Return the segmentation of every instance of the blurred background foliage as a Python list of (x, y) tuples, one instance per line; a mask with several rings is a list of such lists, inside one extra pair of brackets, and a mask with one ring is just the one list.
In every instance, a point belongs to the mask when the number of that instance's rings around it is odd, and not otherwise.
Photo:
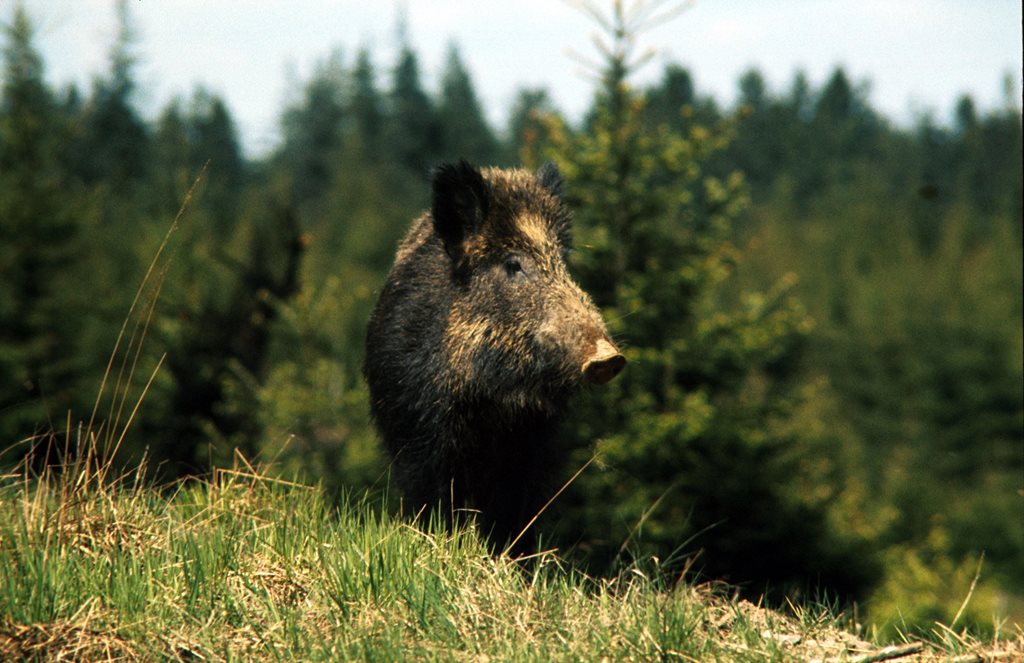
[[(0, 466), (53, 462), (51, 446), (90, 415), (113, 346), (143, 275), (199, 173), (207, 167), (184, 213), (134, 380), (137, 391), (163, 352), (167, 354), (117, 458), (128, 469), (145, 457), (160, 480), (202, 473), (229, 462), (236, 450), (282, 474), (322, 483), (329, 492), (387, 490), (387, 466), (376, 445), (359, 371), (365, 321), (403, 231), (428, 203), (428, 168), (444, 158), (532, 168), (549, 159), (562, 167), (577, 221), (573, 272), (598, 303), (631, 364), (608, 388), (581, 393), (563, 437), (566, 476), (596, 458), (540, 521), (544, 538), (594, 574), (644, 559), (703, 580), (725, 579), (750, 596), (831, 598), (881, 629), (914, 629), (954, 620), (977, 574), (978, 585), (960, 620), (980, 633), (992, 632), (994, 616), (1024, 624), (1024, 430), (1021, 119), (1018, 93), (1009, 84), (1004, 106), (981, 111), (965, 96), (944, 120), (924, 114), (910, 127), (895, 124), (871, 108), (865, 86), (840, 67), (819, 87), (797, 71), (788, 90), (771, 90), (757, 69), (741, 76), (739, 102), (728, 108), (699, 92), (693, 72), (667, 65), (660, 82), (646, 89), (631, 88), (633, 17), (618, 15), (624, 33), (610, 33), (591, 112), (577, 124), (563, 117), (543, 89), (522, 89), (501, 129), (489, 126), (458, 48), (452, 46), (436, 91), (424, 89), (417, 54), (407, 46), (386, 66), (369, 51), (329, 54), (281, 112), (282, 141), (272, 153), (254, 160), (243, 155), (230, 111), (216, 93), (200, 88), (170, 104), (156, 119), (143, 118), (135, 106), (135, 44), (128, 3), (120, 3), (121, 30), (91, 90), (49, 88), (33, 37), (32, 17), (19, 6), (3, 29), (0, 154)], [(103, 406), (96, 420), (112, 429), (117, 414)]]

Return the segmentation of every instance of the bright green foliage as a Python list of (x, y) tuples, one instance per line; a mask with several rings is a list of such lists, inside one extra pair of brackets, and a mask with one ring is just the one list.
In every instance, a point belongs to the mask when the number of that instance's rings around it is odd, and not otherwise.
[(890, 547), (884, 553), (883, 562), (888, 572), (868, 606), (872, 622), (878, 628), (878, 636), (884, 639), (896, 638), (902, 633), (924, 631), (924, 625), (962, 623), (972, 625), (972, 632), (990, 634), (994, 629), (993, 616), (1005, 611), (1005, 596), (993, 583), (983, 582), (975, 584), (986, 567), (982, 558), (967, 557), (956, 561), (949, 556), (950, 542), (946, 530), (939, 528), (929, 534), (923, 545)]

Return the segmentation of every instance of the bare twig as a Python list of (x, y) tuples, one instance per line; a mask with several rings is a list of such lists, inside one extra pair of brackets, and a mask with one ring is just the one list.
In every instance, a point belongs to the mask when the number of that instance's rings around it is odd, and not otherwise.
[(919, 642), (915, 642), (904, 645), (889, 646), (877, 651), (873, 652), (854, 658), (850, 659), (850, 663), (877, 663), (913, 655), (921, 652), (925, 649), (923, 643)]
[[(620, 63), (626, 72), (633, 72), (650, 62), (657, 53), (657, 49), (649, 49), (637, 57), (633, 57), (637, 35), (669, 22), (693, 6), (696, 0), (635, 0), (626, 7), (623, 0), (612, 1), (611, 12), (607, 14), (599, 8), (596, 0), (563, 0), (569, 5), (593, 20), (599, 29), (599, 34), (591, 35), (592, 42), (605, 61), (614, 61)], [(570, 49), (569, 56), (581, 64), (587, 73), (601, 72), (605, 67)]]
[(978, 654), (964, 654), (948, 659), (947, 663), (985, 663), (985, 658)]

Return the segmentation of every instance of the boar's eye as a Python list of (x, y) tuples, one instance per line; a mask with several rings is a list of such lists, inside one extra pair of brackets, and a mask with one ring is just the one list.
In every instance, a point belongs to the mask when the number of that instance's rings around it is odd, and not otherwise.
[(504, 263), (504, 268), (508, 276), (512, 277), (524, 272), (521, 260), (519, 257), (512, 256), (507, 258)]

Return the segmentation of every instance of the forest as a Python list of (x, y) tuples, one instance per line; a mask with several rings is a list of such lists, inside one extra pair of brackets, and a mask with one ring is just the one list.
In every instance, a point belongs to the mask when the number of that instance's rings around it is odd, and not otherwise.
[(230, 109), (213, 89), (189, 90), (151, 119), (138, 111), (137, 52), (129, 4), (122, 2), (107, 67), (88, 89), (48, 86), (31, 14), (19, 5), (3, 27), (0, 137), (0, 471), (33, 472), (75, 456), (74, 440), (93, 440), (127, 472), (143, 463), (157, 486), (245, 461), (288, 479), (317, 484), (330, 496), (384, 494), (399, 508), (369, 415), (361, 368), (366, 321), (401, 236), (428, 204), (430, 167), (449, 160), (535, 169), (549, 160), (562, 170), (574, 219), (573, 275), (601, 309), (630, 364), (606, 389), (581, 392), (563, 432), (566, 479), (585, 468), (536, 523), (543, 543), (589, 573), (601, 575), (640, 561), (699, 582), (724, 581), (746, 596), (771, 602), (826, 600), (853, 611), (859, 621), (895, 633), (956, 621), (984, 634), (1001, 620), (1024, 625), (1024, 305), (1022, 301), (1022, 143), (1020, 91), (1008, 73), (1004, 104), (983, 110), (965, 95), (942, 117), (926, 114), (904, 127), (871, 108), (865, 82), (840, 66), (822, 83), (796, 71), (786, 89), (772, 89), (755, 68), (740, 76), (738, 102), (727, 106), (700, 91), (699, 72), (669, 64), (648, 88), (630, 85), (636, 62), (628, 48), (608, 50), (588, 113), (577, 122), (559, 112), (544, 89), (521, 89), (501, 128), (489, 124), (460, 51), (452, 45), (436, 90), (426, 89), (417, 52), (405, 45), (394, 62), (380, 62), (369, 49), (326, 56), (280, 113), (281, 142), (265, 157), (246, 159)]

